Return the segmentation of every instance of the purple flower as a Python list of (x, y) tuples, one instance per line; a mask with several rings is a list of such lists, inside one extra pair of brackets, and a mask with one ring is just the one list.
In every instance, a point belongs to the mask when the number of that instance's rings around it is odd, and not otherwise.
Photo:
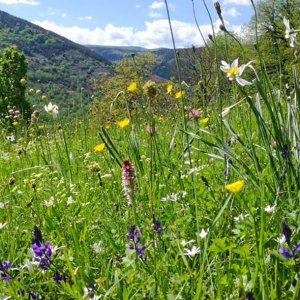
[(280, 247), (279, 252), (282, 256), (288, 259), (294, 256), (294, 254), (292, 250), (289, 250), (284, 247)]
[(4, 260), (6, 261), (0, 262), (0, 276), (3, 280), (8, 281), (12, 279), (12, 277), (11, 276), (7, 274), (7, 270), (11, 268), (11, 263), (12, 262)]
[(292, 232), (291, 230), (285, 221), (282, 224), (282, 235), (284, 236), (287, 243), (288, 244), (290, 244), (291, 236)]
[(0, 261), (0, 270), (3, 271), (4, 271), (10, 268), (11, 267), (11, 263), (12, 262), (8, 261), (5, 260), (2, 264)]
[(280, 153), (283, 159), (289, 158), (292, 154), (293, 153), (289, 150), (287, 145), (286, 144), (283, 146), (283, 150), (280, 151)]
[(139, 258), (140, 257), (141, 257), (143, 253), (146, 248), (145, 246), (139, 245), (136, 247), (136, 250)]
[(130, 243), (128, 243), (127, 246), (129, 249), (134, 250), (135, 249), (133, 245)]
[(42, 242), (42, 235), (40, 230), (35, 226), (34, 229), (34, 236), (32, 239), (32, 248), (34, 255), (34, 261), (39, 263), (39, 269), (44, 270), (48, 269), (49, 268), (51, 264), (51, 260), (50, 259), (52, 255), (52, 250), (49, 242), (45, 243)]
[(127, 248), (134, 250), (137, 252), (138, 257), (142, 257), (142, 254), (146, 247), (139, 244), (139, 243), (141, 239), (141, 230), (138, 228), (133, 224), (132, 224), (129, 229), (129, 231), (126, 235), (127, 238), (132, 242), (127, 244)]
[(40, 299), (40, 297), (37, 293), (33, 293), (31, 291), (28, 295), (28, 299), (37, 299), (35, 300), (41, 299), (45, 299), (45, 298), (43, 295)]
[(162, 228), (159, 220), (155, 220), (153, 227), (153, 228), (157, 233), (161, 233), (163, 230), (163, 228)]
[(232, 142), (232, 140), (229, 136), (229, 138), (227, 138), (226, 143), (227, 146), (230, 147)]
[(282, 256), (288, 259), (294, 257), (296, 253), (296, 252), (300, 251), (300, 241), (297, 246), (293, 249), (287, 249), (284, 247), (280, 247), (279, 252)]
[(300, 251), (300, 242), (298, 242), (298, 243), (294, 249), (290, 247), (290, 244), (292, 232), (286, 222), (283, 222), (282, 225), (282, 233), (283, 241), (280, 243), (282, 244), (286, 242), (288, 244), (289, 248), (288, 248), (281, 246), (279, 250), (279, 252), (284, 258), (289, 259), (295, 256), (296, 252)]
[(246, 300), (254, 300), (254, 296), (253, 293), (248, 291), (247, 293), (246, 291)]
[(32, 239), (32, 244), (34, 244), (34, 243), (38, 245), (40, 245), (42, 243), (43, 237), (42, 239), (42, 234), (40, 230), (37, 226), (34, 226), (34, 235)]
[(65, 281), (64, 282), (66, 281), (66, 277), (65, 276), (60, 274), (56, 271), (53, 276), (54, 277), (52, 277), (55, 282), (58, 283), (61, 281)]
[(8, 281), (12, 279), (12, 277), (10, 275), (3, 273), (2, 272), (1, 277), (2, 279), (6, 281)]

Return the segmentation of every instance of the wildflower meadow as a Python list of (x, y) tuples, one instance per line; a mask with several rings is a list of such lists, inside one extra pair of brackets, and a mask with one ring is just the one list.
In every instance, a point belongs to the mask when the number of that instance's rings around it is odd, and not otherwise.
[[(97, 93), (92, 97), (82, 88), (78, 93), (79, 108), (75, 114), (63, 112), (56, 98), (47, 96), (23, 74), (16, 83), (31, 107), (30, 116), (26, 118), (23, 111), (29, 108), (11, 102), (2, 107), (0, 157), (0, 299), (249, 299), (300, 299), (300, 139), (300, 94), (297, 64), (299, 45), (297, 38), (298, 29), (287, 14), (279, 13), (276, 20), (278, 37), (282, 51), (273, 62), (272, 73), (266, 60), (268, 55), (257, 20), (257, 8), (253, 2), (253, 42), (250, 47), (226, 29), (220, 4), (215, 2), (216, 12), (222, 21), (219, 35), (212, 34), (203, 50), (202, 55), (209, 57), (209, 82), (204, 77), (193, 84), (182, 79), (182, 59), (174, 43), (174, 59), (178, 77), (165, 81), (158, 81), (153, 78), (144, 79), (139, 72), (133, 73), (114, 90), (107, 82), (111, 96), (104, 101)], [(165, 1), (172, 37), (172, 23), (167, 1)], [(136, 58), (133, 54), (128, 60), (133, 63)]]

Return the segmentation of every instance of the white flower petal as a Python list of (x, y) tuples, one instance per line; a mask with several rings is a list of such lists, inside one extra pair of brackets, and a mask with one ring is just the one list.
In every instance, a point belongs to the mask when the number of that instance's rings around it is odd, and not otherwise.
[(230, 64), (229, 64), (225, 61), (222, 60), (221, 63), (224, 67), (229, 68), (230, 68)]
[(232, 68), (238, 67), (238, 62), (239, 58), (237, 58), (232, 62), (231, 67)]
[(245, 80), (245, 79), (238, 77), (236, 77), (236, 80), (238, 83), (239, 84), (242, 86), (248, 85), (252, 85), (252, 83), (248, 81)]
[(220, 68), (222, 71), (227, 73), (227, 71), (229, 68), (230, 67), (220, 66)]
[(287, 31), (290, 31), (290, 24), (288, 19), (284, 16), (283, 18), (283, 22), (285, 26)]

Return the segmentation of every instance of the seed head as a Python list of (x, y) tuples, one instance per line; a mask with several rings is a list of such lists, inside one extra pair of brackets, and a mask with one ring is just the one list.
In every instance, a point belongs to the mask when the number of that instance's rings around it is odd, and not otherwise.
[(154, 98), (157, 92), (157, 87), (155, 82), (151, 80), (150, 80), (148, 81), (147, 81), (143, 87), (144, 94), (148, 97), (150, 98)]

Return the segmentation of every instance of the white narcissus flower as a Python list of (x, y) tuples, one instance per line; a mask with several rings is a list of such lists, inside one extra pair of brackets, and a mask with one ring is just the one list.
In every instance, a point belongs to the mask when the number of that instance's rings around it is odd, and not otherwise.
[(184, 254), (192, 257), (193, 257), (200, 252), (200, 248), (199, 248), (195, 246), (193, 246), (191, 250), (186, 248), (183, 249), (187, 252)]
[(236, 58), (231, 64), (226, 63), (228, 62), (222, 61), (221, 60), (221, 64), (222, 64), (220, 68), (223, 72), (227, 73), (227, 78), (228, 76), (229, 80), (236, 80), (238, 84), (242, 85), (241, 86), (249, 85), (253, 84), (251, 82), (244, 80), (246, 79), (241, 78), (242, 73), (243, 73), (245, 68), (247, 67), (251, 67), (254, 68), (251, 65), (252, 61), (249, 62), (240, 66), (238, 66), (238, 59), (240, 58)]
[(58, 113), (58, 106), (54, 104), (54, 106), (50, 101), (49, 104), (44, 107), (46, 112), (50, 114), (51, 114), (55, 119)]
[(295, 41), (297, 33), (294, 29), (290, 27), (290, 22), (285, 16), (283, 19), (283, 22), (285, 26), (285, 39), (290, 39), (290, 47), (292, 47), (293, 49)]

